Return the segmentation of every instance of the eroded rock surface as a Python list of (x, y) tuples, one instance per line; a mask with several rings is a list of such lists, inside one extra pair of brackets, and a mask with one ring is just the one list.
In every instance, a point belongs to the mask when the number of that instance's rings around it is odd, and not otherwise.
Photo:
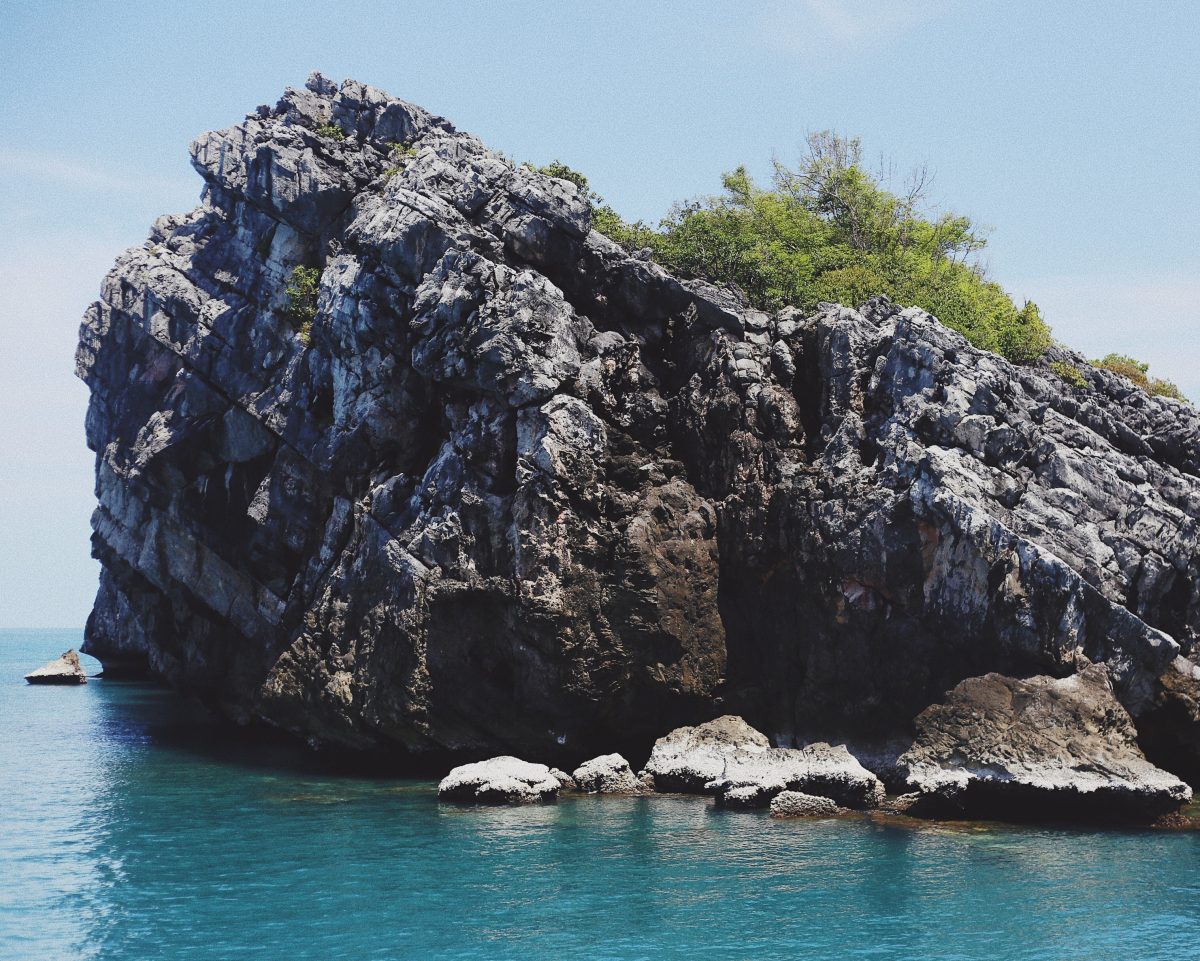
[[(410, 756), (477, 758), (505, 751), (570, 765), (606, 750), (640, 758), (662, 732), (733, 710), (783, 744), (904, 736), (919, 712), (964, 678), (986, 674), (1071, 676), (1082, 658), (1105, 665), (1150, 757), (1179, 771), (1200, 761), (1200, 557), (1200, 419), (1190, 405), (1145, 395), (1114, 374), (1086, 369), (1087, 389), (1069, 388), (1046, 367), (1018, 368), (973, 347), (925, 313), (883, 302), (770, 315), (749, 308), (736, 293), (672, 275), (594, 232), (588, 200), (571, 184), (510, 163), (444, 120), (362, 84), (316, 78), (233, 127), (198, 138), (191, 151), (205, 190), (195, 211), (160, 218), (145, 245), (122, 254), (82, 325), (76, 368), (92, 392), (86, 431), (97, 460), (93, 548), (104, 569), (84, 648), (114, 670), (150, 672), (241, 720), (263, 719), (313, 741)], [(321, 271), (311, 328), (289, 304), (288, 280), (297, 265)]]
[(1148, 821), (1177, 808), (1193, 796), (1188, 785), (1147, 761), (1136, 743), (1136, 732), (1129, 715), (1114, 697), (1106, 668), (1091, 665), (1072, 677), (1060, 679), (1041, 676), (1020, 680), (992, 674), (963, 681), (947, 694), (945, 702), (931, 706), (916, 719), (917, 741), (898, 761), (910, 787), (921, 795), (911, 810), (935, 813), (1012, 817), (1049, 815), (1136, 817)]
[(718, 805), (726, 807), (767, 807), (778, 793), (787, 790), (826, 797), (840, 805), (857, 808), (877, 807), (886, 795), (881, 781), (857, 761), (843, 745), (834, 746), (820, 742), (801, 749), (777, 748), (751, 752), (735, 752), (727, 758), (722, 774), (705, 785), (705, 790), (716, 795)]
[(830, 817), (842, 812), (835, 802), (828, 797), (816, 796), (795, 791), (784, 791), (774, 796), (770, 803), (770, 816), (777, 818)]
[(67, 651), (59, 657), (26, 675), (25, 680), (31, 684), (48, 684), (71, 685), (87, 683), (87, 675), (81, 664), (77, 653), (72, 649)]
[(763, 754), (770, 750), (770, 740), (738, 716), (726, 715), (699, 725), (679, 728), (656, 740), (644, 770), (653, 780), (656, 790), (668, 792), (711, 793), (708, 785), (723, 776), (730, 762), (740, 757)]
[(551, 769), (543, 764), (531, 763), (507, 755), (456, 767), (438, 784), (438, 796), (441, 800), (468, 803), (491, 804), (515, 804), (538, 803), (553, 801), (564, 786), (563, 773)]
[(619, 754), (610, 754), (593, 758), (574, 770), (572, 777), (579, 790), (586, 793), (617, 794), (635, 794), (644, 793), (647, 789), (645, 784), (632, 770), (627, 760)]

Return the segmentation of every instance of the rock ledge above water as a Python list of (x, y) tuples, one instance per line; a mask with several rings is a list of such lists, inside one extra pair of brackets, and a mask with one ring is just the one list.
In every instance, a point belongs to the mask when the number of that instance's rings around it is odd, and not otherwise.
[[(782, 744), (911, 741), (913, 718), (963, 680), (988, 673), (1065, 678), (1086, 662), (1104, 662), (1148, 758), (1200, 783), (1200, 414), (1190, 404), (1154, 397), (1058, 346), (1028, 367), (979, 349), (927, 313), (883, 300), (764, 313), (733, 290), (678, 276), (600, 234), (586, 190), (502, 157), (446, 120), (361, 83), (317, 77), (231, 127), (199, 137), (191, 154), (205, 189), (195, 210), (158, 219), (145, 242), (121, 255), (81, 327), (76, 369), (92, 393), (85, 429), (97, 462), (92, 547), (103, 569), (84, 647), (110, 674), (151, 675), (242, 722), (262, 721), (317, 745), (410, 760), (474, 760), (504, 753), (571, 763), (614, 749), (639, 760), (662, 733), (724, 713), (742, 716)], [(720, 795), (732, 803), (765, 803), (785, 762), (756, 730), (727, 770), (728, 752), (706, 740), (683, 761), (660, 752), (649, 764), (659, 790), (696, 790), (738, 774)], [(316, 296), (296, 297), (295, 277), (316, 275)], [(1087, 386), (1065, 383), (1055, 365), (1074, 367)]]
[(911, 811), (954, 816), (1107, 818), (1151, 820), (1178, 808), (1192, 797), (1191, 789), (1178, 778), (1148, 762), (1137, 743), (1133, 721), (1114, 696), (1106, 668), (1094, 665), (1063, 679), (1040, 676), (1020, 680), (993, 673), (963, 681), (947, 694), (945, 701), (927, 708), (916, 720), (917, 741), (897, 762), (910, 788), (921, 794)]

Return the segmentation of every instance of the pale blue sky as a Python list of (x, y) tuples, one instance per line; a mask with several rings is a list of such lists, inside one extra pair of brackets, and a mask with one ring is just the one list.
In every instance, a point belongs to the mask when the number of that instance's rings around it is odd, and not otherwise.
[(142, 240), (155, 216), (193, 207), (200, 187), (185, 147), (202, 130), (229, 125), (318, 68), (333, 79), (358, 78), (440, 113), (518, 159), (564, 161), (588, 173), (594, 185), (624, 216), (656, 221), (672, 201), (716, 189), (720, 172), (743, 162), (764, 173), (773, 154), (793, 158), (805, 130), (829, 128), (860, 136), (870, 157), (887, 152), (901, 169), (926, 162), (936, 173), (931, 197), (993, 226), (988, 259), (993, 276), (1017, 296), (1038, 300), (1059, 339), (1092, 355), (1118, 349), (1138, 355), (1200, 400), (1200, 72), (1194, 46), (1200, 33), (1198, 2), (983, 2), (979, 0), (795, 0), (791, 2), (361, 2), (0, 2), (0, 66), (7, 90), (0, 134), (0, 626), (82, 625), (95, 589), (96, 565), (87, 557), (93, 462), (82, 437), (87, 390), (71, 376), (77, 322), (117, 252)]

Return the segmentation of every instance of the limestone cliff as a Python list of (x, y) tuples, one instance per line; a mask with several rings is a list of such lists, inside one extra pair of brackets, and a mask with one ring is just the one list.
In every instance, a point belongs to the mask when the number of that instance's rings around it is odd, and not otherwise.
[[(77, 366), (92, 392), (86, 431), (97, 462), (93, 549), (104, 568), (85, 648), (114, 673), (148, 671), (245, 721), (260, 718), (314, 740), (406, 756), (516, 754), (573, 764), (600, 751), (642, 752), (668, 728), (737, 712), (782, 744), (839, 736), (865, 743), (908, 733), (914, 717), (964, 678), (988, 673), (1064, 676), (1103, 662), (1149, 756), (1177, 773), (1195, 772), (1200, 754), (1200, 554), (1200, 417), (1186, 404), (1145, 395), (1114, 374), (1088, 369), (1085, 390), (974, 348), (927, 314), (881, 302), (772, 316), (748, 308), (734, 292), (674, 277), (592, 231), (589, 203), (571, 184), (510, 163), (446, 121), (359, 83), (313, 79), (232, 128), (200, 137), (190, 151), (205, 185), (199, 208), (157, 221), (146, 244), (121, 256), (82, 326)], [(322, 271), (311, 330), (289, 305), (288, 281), (297, 265)]]

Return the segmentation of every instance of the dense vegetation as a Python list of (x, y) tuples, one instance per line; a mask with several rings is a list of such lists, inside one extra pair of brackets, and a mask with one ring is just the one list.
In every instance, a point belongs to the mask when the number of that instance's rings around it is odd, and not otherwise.
[[(627, 224), (593, 194), (597, 229), (629, 248), (649, 248), (654, 258), (673, 271), (739, 287), (754, 305), (771, 311), (790, 304), (809, 311), (822, 301), (858, 304), (877, 294), (927, 310), (978, 345), (1025, 364), (1038, 358), (1051, 343), (1050, 332), (1033, 302), (1017, 307), (1001, 287), (986, 277), (975, 256), (987, 242), (971, 218), (953, 213), (929, 214), (922, 207), (929, 176), (917, 171), (899, 194), (893, 192), (864, 168), (860, 141), (822, 132), (808, 136), (806, 155), (794, 169), (776, 161), (770, 188), (759, 187), (743, 166), (723, 177), (723, 193), (676, 205), (655, 231), (642, 224)], [(586, 178), (556, 162), (542, 172), (572, 180), (586, 190)]]
[[(776, 161), (770, 187), (761, 187), (742, 166), (724, 176), (722, 193), (675, 205), (655, 230), (643, 223), (627, 223), (593, 191), (584, 175), (557, 161), (538, 170), (574, 183), (588, 195), (593, 207), (595, 228), (630, 250), (644, 250), (673, 272), (739, 287), (754, 305), (770, 311), (789, 304), (811, 311), (821, 300), (856, 305), (876, 295), (923, 308), (976, 344), (1018, 363), (1032, 363), (1051, 345), (1050, 329), (1032, 301), (1018, 307), (1001, 286), (988, 278), (976, 256), (987, 245), (982, 230), (968, 217), (953, 213), (930, 213), (923, 204), (929, 178), (925, 170), (916, 171), (900, 191), (894, 192), (864, 167), (860, 142), (824, 132), (807, 137), (807, 152), (794, 169)], [(1152, 393), (1180, 396), (1172, 383), (1147, 377), (1145, 364), (1112, 355), (1095, 364), (1120, 373)]]

